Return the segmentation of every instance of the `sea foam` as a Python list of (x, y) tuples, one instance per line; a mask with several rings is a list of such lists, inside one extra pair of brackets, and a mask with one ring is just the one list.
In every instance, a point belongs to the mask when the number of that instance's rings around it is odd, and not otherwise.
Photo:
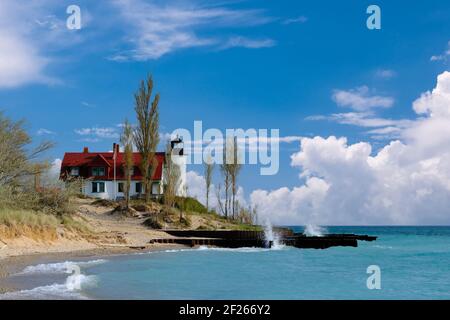
[(15, 276), (26, 276), (42, 274), (69, 274), (64, 283), (55, 283), (34, 288), (12, 292), (8, 292), (4, 294), (0, 294), (0, 300), (5, 299), (87, 299), (82, 292), (83, 289), (91, 288), (97, 285), (97, 278), (92, 275), (87, 275), (80, 273), (72, 273), (76, 270), (104, 263), (108, 260), (100, 259), (95, 260), (74, 262), (75, 261), (67, 261), (55, 263), (40, 264), (26, 267), (24, 270), (14, 275)]
[(71, 266), (75, 265), (81, 268), (86, 267), (92, 266), (104, 263), (108, 260), (100, 259), (96, 259), (98, 260), (84, 261), (75, 262), (73, 261), (67, 261), (55, 263), (51, 263), (34, 265), (26, 267), (24, 270), (16, 274), (17, 275), (41, 274), (50, 274), (54, 273), (58, 274), (71, 273)]
[(72, 300), (89, 299), (83, 295), (82, 290), (94, 287), (97, 283), (97, 277), (90, 275), (77, 274), (68, 276), (65, 283), (60, 284), (56, 283), (49, 285), (41, 286), (31, 289), (5, 293), (0, 295), (0, 300), (9, 300), (32, 299), (44, 300), (45, 299), (74, 299)]

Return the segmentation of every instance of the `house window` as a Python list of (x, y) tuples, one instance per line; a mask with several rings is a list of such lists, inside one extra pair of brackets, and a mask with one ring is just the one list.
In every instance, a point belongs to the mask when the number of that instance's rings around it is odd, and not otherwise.
[(103, 182), (92, 182), (92, 193), (104, 193), (105, 191), (105, 183)]
[(92, 170), (92, 175), (95, 176), (104, 176), (105, 174), (105, 168), (103, 167), (93, 167)]
[(142, 194), (142, 183), (140, 182), (136, 182), (135, 187), (136, 189), (136, 193), (140, 194), (141, 192)]
[(118, 191), (119, 193), (123, 193), (124, 191), (124, 184), (123, 182), (119, 182), (118, 185)]
[(79, 176), (79, 168), (77, 167), (72, 167), (70, 170), (70, 175), (73, 176)]
[(159, 195), (160, 193), (160, 184), (156, 182), (152, 184), (152, 194), (155, 195)]

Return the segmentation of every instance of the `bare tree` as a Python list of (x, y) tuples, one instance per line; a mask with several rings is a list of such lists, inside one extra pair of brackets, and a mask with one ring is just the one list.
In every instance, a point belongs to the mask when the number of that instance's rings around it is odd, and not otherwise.
[(232, 218), (236, 220), (237, 208), (236, 196), (237, 192), (237, 178), (241, 168), (241, 165), (238, 160), (239, 157), (239, 153), (236, 136), (234, 139), (228, 139), (224, 144), (223, 158), (223, 162), (220, 166), (220, 168), (224, 181), (225, 202), (224, 206), (225, 216), (227, 217), (231, 214)]
[(27, 148), (32, 142), (31, 138), (24, 129), (24, 121), (22, 120), (15, 122), (6, 117), (0, 111), (0, 186), (5, 185), (9, 185), (17, 183), (22, 178), (29, 176), (38, 175), (44, 172), (48, 169), (48, 164), (44, 161), (37, 161), (38, 158), (46, 151), (53, 147), (53, 143), (48, 141), (40, 143), (38, 146), (30, 150)]
[(158, 105), (160, 96), (157, 93), (150, 105), (153, 88), (153, 81), (151, 75), (148, 75), (146, 82), (142, 80), (139, 89), (135, 95), (135, 110), (137, 118), (137, 127), (135, 128), (134, 137), (135, 144), (141, 155), (142, 159), (140, 168), (142, 173), (145, 196), (146, 201), (149, 202), (150, 198), (152, 182), (152, 178), (157, 166), (156, 156), (155, 155), (157, 146), (159, 142), (159, 116)]
[[(223, 162), (220, 166), (220, 171), (222, 175), (224, 180), (224, 184), (225, 202), (223, 206), (223, 213), (226, 219), (228, 217), (230, 205), (230, 193), (231, 179), (230, 174), (229, 165), (226, 160), (227, 158), (226, 154), (228, 149), (226, 144), (224, 144), (223, 161)], [(221, 195), (219, 193), (219, 200)]]
[(258, 221), (257, 216), (257, 206), (252, 207), (251, 205), (247, 207), (243, 207), (238, 204), (240, 203), (237, 203), (238, 214), (237, 215), (237, 219), (240, 223), (251, 224), (256, 225)]
[(225, 207), (222, 201), (221, 196), (222, 196), (221, 191), (221, 186), (219, 183), (216, 189), (217, 204), (218, 206), (219, 212), (224, 216), (226, 215), (225, 211)]
[(125, 201), (126, 209), (129, 209), (130, 192), (131, 182), (131, 177), (133, 173), (133, 168), (134, 164), (133, 159), (133, 131), (132, 127), (126, 119), (125, 121), (121, 137), (121, 143), (124, 148), (124, 156), (123, 161), (124, 159), (123, 167), (124, 175), (125, 179), (124, 188)]
[(236, 200), (237, 188), (237, 179), (241, 169), (243, 165), (239, 161), (239, 153), (237, 139), (235, 136), (231, 143), (227, 144), (227, 153), (231, 154), (231, 163), (227, 164), (228, 169), (231, 181), (232, 201), (231, 200), (232, 206), (232, 213), (233, 219), (236, 219), (236, 215), (238, 214), (238, 204)]
[(206, 189), (206, 206), (208, 213), (209, 211), (209, 200), (210, 188), (212, 180), (212, 176), (214, 168), (214, 164), (211, 158), (212, 157), (208, 157), (204, 165), (204, 169)]

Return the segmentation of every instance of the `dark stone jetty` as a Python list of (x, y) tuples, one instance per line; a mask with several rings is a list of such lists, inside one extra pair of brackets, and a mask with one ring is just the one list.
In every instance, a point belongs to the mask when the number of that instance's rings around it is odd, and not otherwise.
[[(273, 242), (265, 240), (265, 235), (263, 231), (212, 230), (163, 230), (167, 233), (174, 237), (170, 238), (153, 239), (149, 243), (170, 243), (181, 244), (190, 246), (205, 245), (229, 248), (254, 247), (269, 248), (273, 246)], [(273, 233), (277, 235), (280, 243), (289, 246), (300, 248), (324, 249), (336, 246), (345, 246), (358, 247), (358, 241), (373, 241), (377, 239), (377, 236), (346, 234), (328, 234), (321, 236), (307, 236), (302, 233), (294, 233), (291, 229), (285, 228), (273, 228)]]

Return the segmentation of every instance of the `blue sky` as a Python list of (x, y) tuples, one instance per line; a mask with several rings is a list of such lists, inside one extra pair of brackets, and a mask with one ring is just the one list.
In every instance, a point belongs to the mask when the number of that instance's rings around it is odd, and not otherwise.
[[(449, 68), (450, 8), (448, 1), (375, 1), (381, 8), (382, 30), (367, 30), (366, 25), (368, 1), (119, 1), (49, 1), (2, 2), (0, 39), (7, 39), (0, 47), (0, 71), (5, 68), (4, 77), (0, 76), (0, 107), (9, 117), (27, 119), (28, 129), (35, 139), (52, 139), (58, 144), (48, 155), (50, 159), (61, 158), (65, 151), (78, 151), (87, 145), (93, 150), (110, 150), (113, 142), (117, 141), (118, 125), (126, 118), (133, 120), (133, 94), (147, 73), (153, 74), (157, 90), (160, 94), (161, 131), (166, 134), (177, 128), (192, 129), (194, 120), (202, 120), (204, 128), (280, 128), (280, 136), (327, 137), (331, 135), (347, 138), (349, 144), (365, 141), (372, 145), (374, 153), (396, 138), (395, 133), (417, 117), (411, 105), (420, 94), (435, 87), (437, 76)], [(299, 184), (298, 170), (291, 167), (291, 155), (299, 150), (299, 142), (281, 143), (280, 170), (276, 176), (259, 176), (259, 167), (245, 167), (240, 182), (247, 194), (256, 189), (272, 190), (283, 187), (291, 188)], [(67, 30), (65, 9), (71, 3), (81, 7), (82, 30)], [(90, 135), (78, 134), (90, 128), (103, 128)], [(201, 173), (201, 167), (191, 166), (191, 170)], [(377, 125), (381, 121), (392, 121), (390, 125)], [(387, 127), (391, 129), (383, 131), (372, 131)]]

